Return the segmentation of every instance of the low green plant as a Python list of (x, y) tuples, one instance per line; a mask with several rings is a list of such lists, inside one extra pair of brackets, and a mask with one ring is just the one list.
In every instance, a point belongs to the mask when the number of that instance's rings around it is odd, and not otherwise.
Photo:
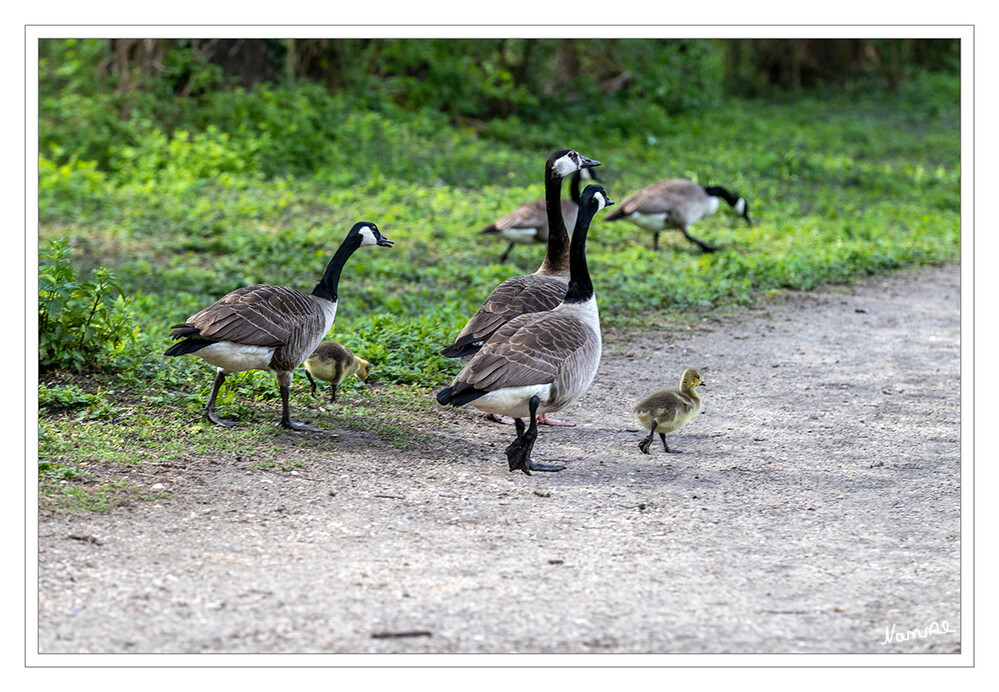
[(80, 282), (70, 260), (71, 250), (66, 239), (56, 239), (42, 247), (39, 252), (39, 365), (41, 369), (60, 368), (78, 372), (111, 364), (115, 353), (123, 345), (134, 339), (136, 330), (131, 323), (128, 302), (123, 294), (121, 283), (109, 269), (102, 267), (92, 270), (90, 280)]

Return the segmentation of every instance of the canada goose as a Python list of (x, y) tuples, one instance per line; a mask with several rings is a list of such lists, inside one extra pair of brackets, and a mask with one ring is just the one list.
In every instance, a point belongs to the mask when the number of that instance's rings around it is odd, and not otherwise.
[(611, 221), (625, 219), (642, 228), (654, 233), (653, 249), (658, 251), (658, 237), (660, 232), (668, 228), (679, 229), (686, 238), (699, 246), (706, 252), (714, 252), (717, 248), (690, 235), (688, 231), (689, 226), (704, 217), (713, 214), (719, 206), (719, 198), (723, 199), (751, 225), (746, 200), (719, 186), (704, 187), (687, 179), (666, 179), (649, 185), (624, 199), (617, 209), (607, 215), (606, 220)]
[(234, 372), (259, 369), (276, 371), (283, 405), (281, 426), (295, 430), (317, 430), (309, 426), (290, 420), (289, 387), (294, 369), (312, 353), (332, 327), (338, 305), (337, 288), (344, 264), (353, 252), (363, 246), (376, 245), (389, 247), (394, 243), (382, 235), (374, 223), (360, 222), (353, 226), (329, 263), (323, 276), (309, 296), (290, 288), (265, 285), (254, 285), (237, 289), (189, 318), (186, 322), (172, 326), (172, 339), (184, 339), (164, 352), (166, 356), (196, 354), (217, 368), (213, 389), (205, 409), (205, 416), (216, 425), (231, 427), (237, 423), (219, 418), (214, 409), (217, 395), (227, 375)]
[[(524, 204), (481, 230), (480, 234), (495, 235), (509, 242), (508, 246), (499, 261), (504, 264), (516, 244), (547, 243), (549, 235), (549, 225), (545, 199), (540, 198)], [(594, 168), (584, 168), (573, 173), (570, 180), (570, 199), (561, 199), (561, 212), (566, 227), (574, 227), (577, 214), (581, 180), (594, 180), (602, 183)]]
[(553, 309), (562, 301), (569, 279), (569, 237), (561, 212), (561, 182), (563, 177), (583, 168), (598, 166), (600, 162), (589, 159), (569, 149), (559, 149), (548, 158), (545, 169), (546, 210), (550, 229), (546, 254), (541, 266), (535, 273), (508, 279), (495, 288), (461, 331), (453, 344), (442, 349), (441, 354), (450, 357), (464, 358), (473, 355), (500, 326), (519, 314)]
[(654, 434), (658, 432), (667, 453), (679, 453), (681, 450), (671, 450), (667, 444), (665, 434), (679, 429), (700, 413), (701, 399), (695, 388), (703, 384), (699, 370), (687, 369), (682, 374), (679, 389), (662, 390), (648, 396), (634, 407), (633, 412), (642, 426), (651, 432), (639, 444), (640, 451), (649, 455), (649, 448)]
[[(450, 357), (466, 358), (475, 354), (492, 334), (509, 320), (523, 313), (551, 310), (562, 302), (569, 280), (569, 252), (570, 242), (562, 212), (561, 186), (563, 177), (577, 171), (599, 166), (600, 162), (585, 157), (572, 150), (562, 148), (552, 153), (545, 164), (545, 202), (549, 231), (546, 254), (541, 266), (535, 273), (511, 278), (498, 285), (461, 331), (453, 344), (441, 350), (441, 354)], [(538, 418), (541, 424), (573, 426), (573, 424), (550, 418), (544, 413)], [(512, 422), (494, 415), (494, 419), (505, 423)]]
[(311, 385), (311, 394), (316, 395), (317, 385), (313, 377), (331, 383), (331, 402), (336, 402), (337, 388), (348, 375), (356, 375), (361, 381), (366, 381), (370, 370), (370, 363), (358, 357), (346, 347), (336, 341), (323, 341), (304, 362), (306, 375)]
[[(535, 463), (530, 456), (537, 437), (538, 413), (558, 411), (574, 401), (586, 391), (596, 374), (601, 356), (601, 339), (598, 309), (586, 261), (585, 244), (590, 221), (598, 210), (613, 203), (600, 185), (590, 185), (583, 191), (570, 249), (570, 281), (560, 304), (551, 310), (521, 314), (502, 325), (467, 364), (450, 386), (440, 391), (436, 397), (441, 405), (462, 406), (467, 404), (486, 412), (515, 417), (517, 437), (506, 450), (510, 470), (519, 469), (529, 476), (531, 471), (561, 471), (565, 466)], [(529, 428), (522, 420), (530, 417)]]

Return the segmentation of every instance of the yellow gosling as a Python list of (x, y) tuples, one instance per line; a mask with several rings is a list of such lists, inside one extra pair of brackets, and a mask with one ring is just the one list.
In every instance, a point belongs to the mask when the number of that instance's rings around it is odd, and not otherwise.
[(677, 431), (692, 419), (700, 412), (701, 400), (695, 388), (703, 384), (699, 370), (687, 369), (683, 372), (679, 389), (662, 390), (648, 396), (634, 407), (633, 413), (644, 428), (650, 431), (648, 437), (639, 442), (639, 449), (647, 455), (654, 435), (658, 432), (667, 453), (679, 453), (680, 450), (670, 449), (666, 441), (666, 433)]
[(321, 343), (304, 363), (307, 377), (311, 385), (311, 394), (316, 395), (317, 385), (313, 377), (331, 383), (331, 402), (335, 402), (337, 388), (347, 376), (355, 375), (364, 382), (368, 378), (370, 367), (369, 362), (356, 356), (346, 347), (335, 341), (326, 341)]

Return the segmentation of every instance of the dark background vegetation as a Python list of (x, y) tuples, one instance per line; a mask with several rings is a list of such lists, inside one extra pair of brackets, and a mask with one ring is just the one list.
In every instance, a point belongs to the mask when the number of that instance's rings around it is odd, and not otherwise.
[[(589, 251), (605, 326), (654, 329), (662, 320), (749, 301), (767, 291), (809, 288), (908, 265), (955, 260), (960, 246), (959, 40), (873, 39), (128, 39), (42, 40), (39, 45), (39, 279), (41, 454), (51, 473), (78, 462), (79, 437), (109, 432), (103, 422), (162, 417), (158, 426), (196, 421), (212, 378), (199, 358), (162, 358), (168, 327), (242, 284), (272, 283), (310, 290), (352, 222), (372, 220), (397, 244), (390, 250), (357, 253), (343, 276), (341, 309), (331, 335), (373, 363), (372, 382), (400, 406), (451, 377), (460, 364), (437, 355), (493, 286), (510, 276), (536, 270), (543, 247), (517, 247), (507, 265), (497, 264), (502, 248), (478, 237), (477, 230), (524, 201), (541, 196), (544, 158), (554, 149), (568, 146), (605, 163), (599, 171), (615, 200), (663, 177), (684, 177), (728, 187), (750, 199), (751, 229), (724, 210), (698, 224), (699, 235), (723, 248), (708, 256), (674, 236), (655, 254), (648, 235), (626, 224), (594, 223)], [(277, 388), (267, 372), (230, 377), (220, 411), (243, 420), (272, 417)], [(353, 382), (346, 387), (362, 405), (370, 389)]]

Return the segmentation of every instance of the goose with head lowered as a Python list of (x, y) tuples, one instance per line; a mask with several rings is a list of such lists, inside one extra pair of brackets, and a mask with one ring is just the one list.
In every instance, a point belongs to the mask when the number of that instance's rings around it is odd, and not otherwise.
[[(563, 300), (569, 280), (570, 266), (569, 252), (570, 240), (562, 214), (561, 193), (562, 179), (580, 170), (599, 166), (600, 162), (587, 158), (570, 149), (560, 149), (550, 155), (545, 164), (545, 204), (549, 227), (546, 255), (539, 269), (532, 274), (514, 277), (503, 282), (492, 291), (486, 300), (466, 324), (452, 344), (442, 349), (441, 354), (449, 357), (466, 358), (475, 354), (492, 334), (508, 321), (521, 314), (554, 309)], [(572, 425), (542, 415), (539, 422), (554, 425)]]
[(746, 199), (733, 193), (721, 186), (702, 186), (688, 179), (666, 179), (651, 184), (624, 199), (617, 208), (605, 217), (609, 221), (624, 219), (646, 230), (653, 232), (653, 249), (658, 250), (659, 233), (667, 229), (676, 229), (681, 231), (685, 237), (706, 252), (715, 252), (717, 248), (689, 234), (688, 227), (700, 219), (716, 212), (719, 206), (719, 200), (723, 199), (751, 226)]
[[(508, 242), (508, 246), (499, 261), (505, 264), (515, 244), (547, 243), (550, 227), (544, 198), (540, 198), (524, 204), (481, 230), (481, 234), (497, 237)], [(561, 199), (561, 213), (566, 227), (574, 226), (577, 215), (581, 180), (602, 181), (594, 168), (583, 168), (573, 173), (570, 180), (570, 199)]]
[(311, 393), (315, 396), (318, 386), (314, 379), (319, 379), (330, 383), (331, 403), (335, 403), (339, 385), (350, 375), (355, 375), (362, 381), (366, 381), (370, 371), (370, 362), (355, 355), (350, 349), (336, 341), (323, 341), (304, 362), (305, 372), (311, 387)]
[(597, 304), (586, 260), (585, 245), (590, 222), (597, 211), (612, 204), (601, 185), (589, 185), (583, 192), (570, 248), (570, 279), (561, 301), (554, 309), (522, 314), (503, 324), (471, 359), (451, 384), (437, 394), (438, 403), (455, 407), (469, 405), (484, 412), (515, 417), (517, 437), (506, 450), (510, 471), (519, 470), (528, 475), (533, 471), (561, 471), (565, 466), (535, 463), (531, 456), (538, 433), (538, 414), (560, 410), (580, 397), (588, 388), (596, 375), (601, 355), (601, 337)]
[(290, 420), (289, 389), (293, 371), (311, 355), (332, 327), (338, 306), (338, 286), (342, 270), (348, 258), (360, 247), (375, 245), (389, 247), (394, 243), (381, 234), (374, 223), (360, 222), (353, 226), (329, 263), (322, 278), (309, 296), (289, 287), (254, 285), (237, 289), (189, 318), (186, 322), (172, 326), (172, 338), (180, 340), (165, 352), (166, 357), (193, 353), (217, 368), (213, 389), (205, 409), (205, 416), (216, 425), (231, 427), (237, 423), (219, 418), (215, 412), (216, 398), (227, 374), (250, 370), (270, 370), (276, 372), (283, 406), (280, 426), (294, 430), (317, 430), (310, 426)]

